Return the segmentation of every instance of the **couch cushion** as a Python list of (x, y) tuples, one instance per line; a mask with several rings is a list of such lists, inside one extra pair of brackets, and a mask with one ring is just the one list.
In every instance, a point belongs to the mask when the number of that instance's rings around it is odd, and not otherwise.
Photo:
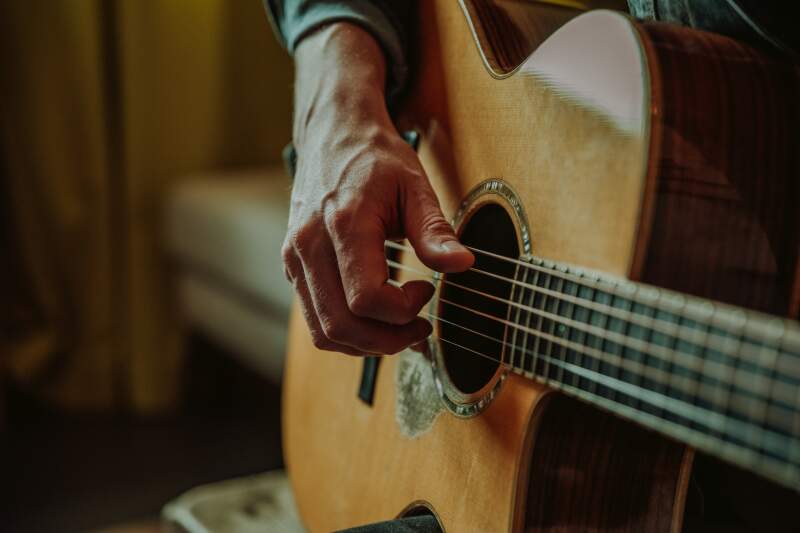
[(290, 182), (281, 166), (274, 169), (200, 176), (184, 180), (169, 194), (165, 216), (166, 244), (169, 254), (179, 262), (180, 267), (206, 279), (209, 283), (219, 287), (228, 286), (236, 292), (246, 294), (259, 301), (262, 306), (271, 307), (280, 313), (285, 313), (291, 305), (292, 289), (284, 277), (280, 251), (287, 224), (290, 188)]
[(179, 278), (178, 283), (180, 307), (186, 320), (230, 352), (240, 363), (273, 382), (278, 384), (282, 377), (288, 325), (285, 314), (277, 315), (273, 309), (263, 309), (258, 302), (248, 298), (242, 298), (236, 292), (199, 278), (188, 272), (184, 272)]
[(180, 533), (259, 533), (266, 532), (301, 533), (305, 531), (298, 514), (290, 486), (284, 471), (273, 471), (267, 473), (200, 486), (189, 491), (166, 505), (162, 512), (163, 525), (166, 531)]

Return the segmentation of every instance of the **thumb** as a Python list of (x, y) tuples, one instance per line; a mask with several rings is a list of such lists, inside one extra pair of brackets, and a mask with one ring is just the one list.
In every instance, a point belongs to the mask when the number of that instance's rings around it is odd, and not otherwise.
[(405, 226), (405, 234), (420, 259), (427, 267), (440, 272), (460, 272), (469, 268), (474, 262), (474, 255), (459, 242), (454, 230), (444, 217), (437, 198), (427, 178), (423, 175), (419, 180), (408, 185), (404, 195), (403, 218)]

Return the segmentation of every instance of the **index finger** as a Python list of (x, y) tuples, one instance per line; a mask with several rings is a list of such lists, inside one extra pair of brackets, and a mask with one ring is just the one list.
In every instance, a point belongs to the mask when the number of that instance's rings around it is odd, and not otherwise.
[(349, 309), (355, 315), (393, 324), (406, 324), (414, 320), (422, 307), (432, 296), (434, 289), (431, 283), (423, 281), (410, 281), (398, 288), (388, 283), (389, 275), (384, 246), (386, 231), (383, 221), (378, 216), (369, 216), (361, 221), (340, 215), (331, 226), (331, 234), (344, 291)]

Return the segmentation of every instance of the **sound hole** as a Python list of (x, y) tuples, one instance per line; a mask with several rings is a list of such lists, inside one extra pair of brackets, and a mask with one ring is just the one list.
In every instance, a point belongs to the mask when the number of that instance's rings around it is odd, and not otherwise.
[[(501, 300), (507, 300), (511, 297), (512, 283), (472, 271), (445, 275), (440, 298), (452, 303), (440, 302), (440, 315), (445, 321), (440, 322), (440, 337), (446, 340), (441, 343), (444, 365), (452, 383), (461, 392), (467, 394), (479, 391), (491, 380), (497, 369), (503, 353), (504, 323), (508, 316), (508, 304), (485, 295), (492, 295)], [(461, 242), (477, 249), (516, 259), (520, 255), (515, 227), (507, 211), (499, 204), (488, 204), (475, 211), (465, 224), (461, 233)], [(494, 274), (507, 279), (513, 278), (516, 265), (512, 262), (477, 252), (474, 269)], [(456, 287), (448, 282), (471, 288), (478, 293)]]

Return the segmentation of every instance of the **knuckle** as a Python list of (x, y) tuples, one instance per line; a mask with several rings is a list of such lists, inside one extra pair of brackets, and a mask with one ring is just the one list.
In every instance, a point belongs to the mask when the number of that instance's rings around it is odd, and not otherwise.
[(365, 317), (369, 316), (374, 311), (375, 303), (374, 293), (369, 291), (361, 290), (354, 290), (348, 297), (348, 306), (352, 313), (358, 316)]
[(358, 219), (357, 213), (358, 209), (354, 204), (349, 206), (338, 208), (329, 212), (326, 216), (326, 225), (332, 234), (342, 237), (347, 236)]
[(318, 331), (312, 331), (311, 335), (313, 344), (317, 349), (324, 350), (331, 350), (334, 344), (322, 333)]
[(283, 263), (287, 268), (291, 268), (296, 262), (295, 250), (292, 245), (288, 242), (284, 242), (284, 243), (281, 249), (281, 256)]
[(288, 242), (284, 242), (281, 249), (281, 257), (283, 261), (284, 265), (288, 266), (293, 263), (295, 259), (294, 254), (294, 250), (292, 246)]
[(342, 344), (346, 343), (348, 335), (348, 328), (338, 320), (325, 320), (320, 323), (326, 337), (331, 341)]
[(302, 254), (308, 251), (320, 234), (320, 227), (316, 219), (312, 219), (303, 224), (292, 233), (290, 239), (291, 245), (296, 253)]
[(452, 227), (439, 212), (433, 212), (425, 215), (422, 219), (421, 223), (426, 233), (431, 234), (452, 233), (453, 231)]
[(299, 268), (300, 270), (299, 262), (294, 249), (288, 242), (285, 242), (281, 250), (281, 255), (283, 262), (283, 269), (286, 279), (291, 282), (299, 277)]

